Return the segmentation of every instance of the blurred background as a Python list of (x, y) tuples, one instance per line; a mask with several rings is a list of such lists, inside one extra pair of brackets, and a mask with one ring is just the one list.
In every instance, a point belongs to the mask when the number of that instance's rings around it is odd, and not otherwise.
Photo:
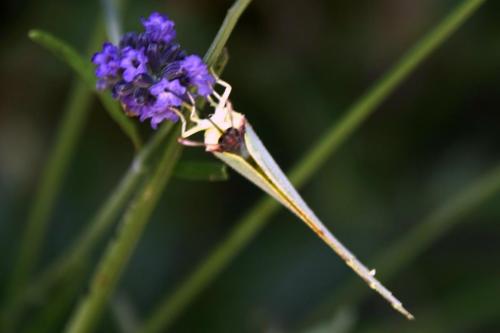
[[(308, 203), (343, 242), (366, 264), (430, 215), (456, 193), (500, 163), (500, 44), (499, 1), (489, 1), (397, 90), (313, 177), (301, 192)], [(173, 332), (500, 332), (500, 192), (460, 219), (384, 282), (418, 318), (414, 323), (406, 321), (372, 291), (348, 307), (338, 302), (347, 285), (354, 291), (367, 288), (306, 226), (283, 208), (258, 235), (176, 321)], [(222, 78), (233, 85), (232, 100), (237, 110), (246, 114), (274, 157), (288, 171), (346, 111), (348, 107), (410, 47), (461, 1), (454, 0), (306, 1), (253, 1), (234, 31), (228, 45), (230, 60)], [(4, 284), (12, 267), (29, 208), (75, 76), (65, 64), (27, 38), (28, 29), (38, 28), (51, 32), (91, 57), (86, 48), (100, 13), (100, 1), (7, 1), (1, 3), (0, 100), (0, 282)], [(120, 283), (115, 300), (100, 325), (99, 332), (122, 332), (114, 308), (126, 306), (130, 319), (141, 320), (194, 269), (262, 195), (258, 189), (232, 172), (228, 182), (197, 182), (175, 179), (169, 184)], [(128, 140), (96, 100), (92, 101), (91, 112), (50, 221), (50, 229), (38, 270), (68, 247), (121, 178), (134, 154)], [(124, 12), (124, 30), (140, 30), (139, 18), (155, 10), (167, 13), (176, 23), (179, 39), (189, 52), (205, 54), (232, 0), (130, 1)], [(200, 149), (184, 149), (183, 159), (213, 159)], [(153, 133), (145, 123), (140, 128), (145, 135)], [(104, 244), (95, 252), (94, 261), (99, 260)], [(63, 320), (54, 326), (56, 331), (65, 325)]]

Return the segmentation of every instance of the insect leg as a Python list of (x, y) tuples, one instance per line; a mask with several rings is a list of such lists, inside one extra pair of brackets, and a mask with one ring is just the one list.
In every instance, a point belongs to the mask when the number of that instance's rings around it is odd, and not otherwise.
[(182, 124), (181, 129), (181, 134), (184, 138), (184, 136), (186, 132), (186, 120), (183, 114), (178, 110), (174, 108), (171, 108), (172, 111), (178, 115), (180, 119)]
[(217, 83), (225, 88), (224, 92), (223, 92), (222, 96), (219, 100), (219, 105), (225, 105), (229, 98), (232, 88), (230, 84), (224, 81), (219, 79), (217, 82)]
[(210, 121), (206, 119), (201, 119), (197, 124), (197, 125), (184, 132), (183, 131), (182, 137), (185, 138), (189, 137), (199, 132), (206, 130), (212, 126), (211, 122)]
[(217, 151), (220, 149), (218, 144), (207, 144), (203, 142), (190, 140), (180, 137), (177, 141), (181, 144), (185, 146), (194, 147), (204, 147), (208, 148), (209, 151)]
[(196, 106), (195, 101), (193, 97), (189, 92), (188, 95), (188, 96), (191, 102), (190, 109), (191, 109), (190, 116), (190, 120), (195, 123), (199, 123), (200, 119), (196, 111)]
[(226, 103), (230, 95), (232, 88), (230, 84), (220, 79), (217, 75), (213, 70), (211, 70), (211, 74), (213, 75), (216, 80), (216, 83), (224, 87), (224, 91), (221, 97), (214, 89), (213, 94), (219, 101), (218, 106), (225, 106)]
[(210, 105), (211, 106), (215, 108), (218, 106), (218, 103), (214, 101), (215, 100), (211, 97), (213, 96), (208, 96), (207, 99)]

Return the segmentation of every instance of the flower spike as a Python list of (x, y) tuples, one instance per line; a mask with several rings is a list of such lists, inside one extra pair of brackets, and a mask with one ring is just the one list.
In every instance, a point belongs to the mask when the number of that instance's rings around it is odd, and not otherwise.
[[(123, 35), (118, 45), (105, 42), (101, 51), (94, 54), (92, 61), (96, 67), (95, 73), (98, 80), (96, 86), (98, 90), (111, 90), (114, 99), (119, 100), (128, 116), (137, 116), (142, 121), (149, 119), (154, 130), (162, 122), (166, 120), (175, 122), (183, 118), (178, 109), (183, 104), (194, 106), (194, 100), (199, 97), (205, 99), (212, 94), (215, 79), (202, 59), (196, 55), (187, 55), (176, 41), (175, 23), (166, 16), (154, 11), (149, 17), (141, 19), (145, 32), (129, 32)], [(189, 120), (197, 122), (199, 119), (193, 107)]]

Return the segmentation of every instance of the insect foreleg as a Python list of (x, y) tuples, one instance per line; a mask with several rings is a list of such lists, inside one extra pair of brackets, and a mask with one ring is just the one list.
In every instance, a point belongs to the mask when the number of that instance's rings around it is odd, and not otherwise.
[(191, 110), (190, 115), (190, 120), (195, 123), (199, 123), (200, 119), (197, 113), (196, 109), (196, 105), (195, 101), (193, 97), (189, 92), (188, 95), (188, 96), (191, 102), (190, 109)]
[(185, 117), (184, 116), (180, 111), (174, 108), (171, 108), (172, 111), (177, 114), (181, 121), (181, 134), (184, 138), (184, 134), (186, 133), (186, 126), (187, 126)]

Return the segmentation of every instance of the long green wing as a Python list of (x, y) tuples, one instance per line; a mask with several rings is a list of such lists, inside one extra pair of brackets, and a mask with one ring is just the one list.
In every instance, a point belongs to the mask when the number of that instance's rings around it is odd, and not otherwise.
[(328, 245), (372, 288), (388, 301), (393, 307), (404, 315), (409, 319), (413, 319), (413, 316), (403, 307), (401, 302), (386, 288), (374, 277), (374, 270), (371, 271), (358, 260), (322, 223), (302, 198), (269, 153), (256, 134), (250, 124), (246, 124), (245, 142), (249, 153), (256, 165), (255, 167), (237, 155), (226, 153), (217, 153), (216, 156), (220, 158), (234, 169), (271, 195), (295, 214), (304, 222)]

